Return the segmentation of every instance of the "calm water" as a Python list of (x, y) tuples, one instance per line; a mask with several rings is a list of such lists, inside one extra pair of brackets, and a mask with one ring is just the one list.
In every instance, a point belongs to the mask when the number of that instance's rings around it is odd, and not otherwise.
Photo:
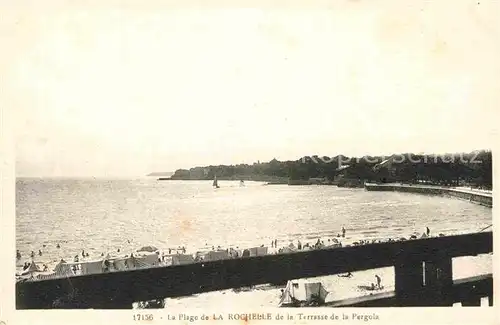
[[(392, 192), (369, 192), (362, 189), (347, 189), (330, 186), (265, 186), (260, 183), (247, 182), (245, 187), (240, 187), (238, 182), (220, 181), (220, 189), (213, 189), (210, 181), (158, 181), (154, 179), (122, 180), (19, 179), (17, 183), (17, 196), (16, 243), (24, 258), (17, 264), (22, 264), (31, 251), (42, 250), (44, 256), (36, 257), (36, 262), (51, 263), (63, 257), (70, 258), (85, 249), (93, 256), (120, 248), (122, 252), (131, 251), (145, 245), (155, 245), (161, 249), (183, 245), (190, 251), (213, 245), (246, 247), (264, 244), (269, 246), (272, 239), (278, 239), (278, 244), (287, 245), (292, 241), (313, 242), (319, 237), (330, 238), (339, 233), (342, 226), (346, 227), (348, 240), (408, 236), (415, 232), (422, 233), (427, 225), (435, 235), (440, 232), (448, 234), (474, 232), (492, 223), (492, 209), (451, 198)], [(56, 248), (58, 242), (61, 246), (60, 250)]]

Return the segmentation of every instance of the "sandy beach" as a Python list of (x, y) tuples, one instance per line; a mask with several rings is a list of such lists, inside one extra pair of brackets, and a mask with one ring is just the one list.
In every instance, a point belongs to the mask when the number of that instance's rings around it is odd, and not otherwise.
[[(369, 295), (372, 293), (380, 293), (394, 290), (394, 268), (388, 267), (357, 272), (353, 272), (352, 278), (341, 277), (334, 275), (307, 279), (315, 282), (317, 281), (321, 282), (329, 293), (326, 299), (327, 303), (332, 301)], [(173, 299), (166, 299), (166, 307), (193, 308), (206, 308), (211, 305), (217, 304), (228, 308), (241, 306), (256, 307), (278, 307), (282, 288), (261, 286), (251, 291), (246, 291), (236, 292), (233, 290), (205, 293), (192, 296)], [(453, 266), (454, 280), (482, 274), (490, 273), (492, 268), (492, 256), (488, 254), (475, 257), (462, 257), (453, 259)], [(374, 291), (369, 291), (359, 288), (359, 286), (369, 286), (372, 282), (376, 283), (375, 274), (381, 276), (383, 289)]]

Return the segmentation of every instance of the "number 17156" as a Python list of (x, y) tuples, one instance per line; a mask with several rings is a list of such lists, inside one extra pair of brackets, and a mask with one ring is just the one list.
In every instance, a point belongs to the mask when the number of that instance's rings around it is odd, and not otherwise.
[(133, 316), (133, 320), (136, 321), (152, 321), (153, 319), (153, 314), (134, 314)]

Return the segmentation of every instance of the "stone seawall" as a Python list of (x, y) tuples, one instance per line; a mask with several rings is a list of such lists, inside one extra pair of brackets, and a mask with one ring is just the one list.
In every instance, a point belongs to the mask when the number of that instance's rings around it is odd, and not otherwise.
[(385, 184), (365, 183), (365, 189), (371, 191), (391, 191), (408, 192), (431, 195), (440, 195), (454, 197), (461, 199), (467, 200), (474, 203), (490, 207), (493, 205), (492, 200), (493, 202), (492, 194), (488, 193), (465, 189), (434, 186), (419, 185), (399, 184)]

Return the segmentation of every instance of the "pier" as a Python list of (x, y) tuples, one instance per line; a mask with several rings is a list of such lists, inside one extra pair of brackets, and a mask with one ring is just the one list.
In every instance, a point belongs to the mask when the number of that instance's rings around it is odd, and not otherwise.
[(446, 187), (429, 185), (390, 183), (385, 184), (369, 183), (365, 183), (365, 189), (371, 191), (393, 191), (417, 193), (422, 194), (441, 195), (454, 197), (489, 207), (492, 207), (493, 203), (493, 198), (491, 193), (461, 188)]
[(489, 306), (493, 306), (493, 274), (484, 274), (453, 281), (452, 258), (463, 256), (472, 256), (491, 253), (493, 240), (492, 232), (481, 232), (472, 234), (369, 244), (361, 246), (341, 247), (263, 256), (258, 256), (134, 270), (77, 276), (66, 278), (16, 283), (16, 309), (88, 308), (99, 309), (131, 309), (134, 302), (185, 296), (206, 292), (271, 283), (286, 283), (287, 280), (345, 273), (392, 266), (395, 271), (395, 291), (333, 302), (332, 306), (339, 307), (443, 306), (450, 306), (459, 301), (464, 306), (479, 306), (481, 298), (488, 297)]

